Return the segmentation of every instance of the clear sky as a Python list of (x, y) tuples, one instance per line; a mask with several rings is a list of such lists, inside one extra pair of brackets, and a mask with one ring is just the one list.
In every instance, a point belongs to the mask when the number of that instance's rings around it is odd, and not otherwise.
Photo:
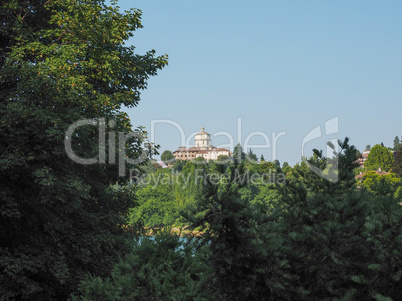
[[(232, 135), (235, 145), (239, 140), (244, 145), (247, 136), (255, 132), (263, 133), (269, 138), (270, 148), (261, 149), (253, 148), (258, 157), (262, 152), (267, 160), (279, 159), (282, 164), (285, 160), (292, 165), (300, 161), (302, 153), (302, 141), (310, 131), (320, 125), (323, 129), (321, 138), (305, 143), (305, 155), (311, 155), (311, 148), (325, 149), (325, 140), (349, 136), (352, 143), (362, 152), (367, 144), (374, 145), (382, 142), (387, 146), (392, 146), (394, 137), (402, 135), (402, 1), (325, 1), (321, 0), (287, 1), (238, 1), (143, 0), (139, 1), (118, 1), (121, 9), (138, 8), (143, 11), (142, 21), (144, 28), (137, 31), (129, 43), (136, 46), (139, 55), (153, 48), (160, 54), (169, 54), (169, 65), (155, 77), (150, 79), (148, 89), (143, 92), (141, 102), (137, 108), (128, 110), (134, 126), (143, 125), (153, 134), (156, 143), (161, 145), (160, 153), (167, 149), (174, 151), (182, 144), (179, 130), (171, 124), (158, 122), (152, 130), (152, 120), (169, 120), (178, 124), (183, 129), (186, 139), (203, 125), (212, 136), (212, 143), (216, 146), (228, 146), (229, 138), (218, 132), (226, 132)], [(337, 116), (338, 120), (337, 132), (325, 136), (325, 122)], [(247, 144), (264, 144), (263, 136), (253, 136)], [(274, 152), (273, 134), (278, 136), (281, 132), (285, 133), (277, 140)], [(240, 136), (238, 132), (238, 118), (242, 119)]]

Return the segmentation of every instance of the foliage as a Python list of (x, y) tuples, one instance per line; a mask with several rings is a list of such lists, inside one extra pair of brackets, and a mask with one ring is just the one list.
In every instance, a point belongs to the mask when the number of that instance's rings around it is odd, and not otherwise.
[(229, 173), (230, 177), (218, 186), (208, 182), (205, 189), (193, 210), (193, 215), (188, 216), (192, 224), (192, 228), (200, 227), (204, 233), (203, 238), (210, 245), (211, 251), (211, 262), (213, 273), (209, 280), (216, 295), (222, 300), (266, 300), (272, 297), (271, 288), (279, 284), (275, 279), (278, 272), (276, 267), (280, 264), (278, 258), (271, 255), (275, 253), (279, 256), (281, 244), (274, 233), (270, 233), (262, 226), (271, 218), (267, 214), (270, 210), (266, 202), (260, 202), (253, 207), (242, 190), (247, 188), (241, 178), (245, 171), (244, 164), (239, 165), (235, 164), (230, 167)]
[[(356, 149), (346, 141), (339, 143), (340, 151), (334, 159), (326, 159), (317, 150), (314, 157), (294, 167), (287, 177), (287, 185), (275, 188), (264, 186), (257, 195), (243, 190), (250, 186), (243, 187), (239, 179), (245, 171), (243, 165), (230, 166), (227, 182), (217, 185), (207, 183), (189, 218), (194, 227), (201, 227), (205, 233), (203, 237), (211, 246), (211, 263), (213, 271), (209, 281), (215, 294), (222, 300), (318, 300), (326, 299), (343, 300), (391, 299), (398, 300), (401, 296), (400, 286), (402, 273), (402, 265), (400, 259), (402, 255), (402, 212), (400, 208), (401, 196), (397, 194), (383, 196), (357, 187), (354, 176)], [(337, 173), (339, 181), (327, 180), (311, 170), (311, 165), (330, 173)]]
[(148, 174), (153, 173), (162, 168), (158, 162), (156, 160), (150, 159), (144, 164), (140, 166), (141, 171), (139, 175), (140, 176), (144, 174)]
[(243, 149), (240, 143), (238, 143), (235, 147), (233, 153), (233, 158), (235, 162), (239, 163), (244, 160), (245, 160), (246, 156), (246, 155), (243, 151)]
[(203, 157), (196, 157), (198, 158), (194, 159), (194, 162), (201, 163), (201, 162), (205, 162), (205, 158)]
[(253, 164), (257, 164), (258, 163), (258, 159), (256, 154), (253, 152), (251, 148), (250, 149), (248, 153), (247, 153), (246, 157), (248, 161), (249, 162)]
[(90, 277), (81, 283), (80, 287), (81, 297), (72, 296), (71, 301), (87, 300), (99, 300), (110, 301), (119, 300), (123, 301), (142, 300), (146, 301), (153, 300), (214, 300), (213, 296), (203, 287), (204, 279), (209, 273), (208, 267), (205, 263), (208, 253), (207, 247), (200, 247), (197, 238), (189, 241), (177, 235), (171, 235), (165, 232), (153, 237), (142, 237), (135, 242), (133, 253), (128, 255), (114, 267), (111, 278), (102, 279), (98, 277)]
[(384, 175), (380, 175), (373, 171), (368, 172), (364, 175), (362, 183), (360, 185), (370, 191), (380, 195), (387, 196), (391, 196), (397, 191), (398, 187), (402, 184), (401, 179), (397, 177), (397, 175), (392, 173)]
[[(168, 63), (166, 57), (156, 57), (153, 50), (143, 55), (135, 54), (134, 47), (123, 44), (141, 25), (141, 12), (135, 9), (120, 14), (116, 5), (108, 6), (102, 1), (83, 0), (27, 1), (8, 0), (1, 5), (2, 25), (0, 41), (0, 138), (0, 196), (1, 200), (0, 237), (0, 300), (65, 300), (87, 272), (102, 277), (107, 276), (118, 257), (128, 251), (127, 238), (129, 234), (123, 226), (128, 209), (133, 203), (133, 191), (120, 185), (112, 187), (116, 182), (124, 185), (125, 179), (119, 178), (118, 166), (111, 164), (82, 165), (74, 162), (67, 157), (64, 147), (65, 132), (72, 123), (84, 119), (92, 119), (101, 126), (101, 117), (112, 123), (104, 124), (107, 130), (126, 134), (132, 131), (127, 115), (120, 110), (124, 107), (135, 107), (140, 99), (140, 92), (147, 87), (147, 79)], [(95, 157), (100, 163), (98, 130), (92, 126), (83, 126), (78, 129), (72, 139), (74, 153), (85, 158)], [(128, 139), (125, 147), (127, 156), (134, 159), (140, 155), (142, 143), (139, 139)], [(136, 166), (127, 164), (125, 172)], [(105, 157), (118, 155), (112, 151)], [(137, 132), (146, 135), (141, 127)]]
[(393, 172), (398, 175), (401, 179), (402, 177), (402, 149), (401, 149), (396, 153), (395, 157), (394, 166), (393, 164), (392, 172)]
[(229, 157), (224, 155), (220, 155), (218, 156), (216, 161), (212, 161), (213, 163), (217, 163), (217, 164), (226, 166), (229, 165), (230, 161)]
[(175, 159), (171, 152), (172, 151), (166, 150), (162, 153), (161, 158), (161, 160), (166, 164), (172, 163), (174, 160)]
[(156, 172), (146, 175), (143, 179), (143, 185), (141, 182), (136, 195), (136, 200), (137, 206), (132, 209), (128, 218), (129, 224), (134, 225), (138, 223), (146, 227), (157, 228), (162, 228), (176, 224), (180, 218), (180, 212), (181, 208), (175, 196), (175, 183), (176, 179), (174, 175), (170, 174), (169, 170), (161, 169)]
[(366, 170), (377, 170), (380, 168), (384, 171), (389, 171), (392, 167), (394, 162), (394, 158), (392, 153), (386, 148), (383, 146), (377, 144), (372, 148), (364, 165), (365, 165)]
[[(327, 181), (307, 169), (297, 168), (288, 181), (288, 185), (283, 187), (284, 207), (282, 222), (285, 230), (284, 235), (286, 239), (285, 245), (289, 246), (286, 257), (289, 263), (289, 272), (293, 280), (287, 288), (294, 299), (318, 300), (325, 299), (347, 299), (366, 300), (375, 296), (397, 300), (401, 297), (400, 285), (402, 270), (400, 259), (402, 254), (402, 238), (400, 234), (402, 223), (402, 214), (398, 200), (392, 196), (385, 198), (357, 188), (354, 182), (354, 174), (356, 149), (348, 145), (346, 141), (340, 144), (341, 151), (338, 155), (338, 167), (339, 181), (335, 182)], [(308, 161), (313, 165), (322, 168), (329, 160), (319, 156)], [(392, 247), (388, 248), (391, 241)]]
[(401, 147), (401, 145), (402, 145), (398, 136), (396, 136), (393, 142), (393, 149), (394, 151), (398, 151)]
[(180, 172), (186, 164), (188, 162), (184, 160), (175, 160), (173, 163), (172, 168), (175, 170)]
[[(120, 264), (129, 267), (123, 272), (114, 273), (112, 279), (104, 280), (92, 278), (82, 284), (81, 290), (88, 300), (101, 299), (111, 295), (116, 299), (133, 298), (171, 300), (170, 290), (177, 291), (175, 297), (179, 300), (193, 299), (232, 300), (399, 300), (401, 296), (400, 286), (402, 273), (402, 211), (400, 205), (402, 201), (402, 190), (400, 186), (391, 192), (369, 183), (356, 185), (355, 175), (357, 150), (346, 141), (340, 143), (340, 152), (332, 159), (323, 157), (321, 152), (314, 150), (314, 157), (304, 160), (295, 166), (287, 173), (285, 186), (249, 180), (248, 175), (263, 175), (267, 171), (277, 167), (271, 162), (263, 162), (255, 166), (250, 166), (245, 163), (225, 165), (214, 162), (187, 162), (181, 173), (169, 173), (167, 169), (157, 171), (151, 184), (159, 183), (153, 191), (149, 185), (139, 188), (139, 199), (154, 199), (153, 207), (162, 220), (169, 215), (173, 216), (181, 212), (190, 224), (188, 228), (198, 231), (201, 235), (193, 252), (199, 277), (190, 277), (191, 288), (184, 286), (181, 274), (187, 279), (188, 269), (183, 267), (183, 260), (171, 261), (158, 253), (162, 251), (157, 242), (142, 255), (143, 261), (135, 260), (130, 255), (115, 267), (118, 272)], [(167, 174), (176, 179), (169, 188), (156, 180), (158, 174)], [(382, 186), (390, 188), (398, 183), (392, 174), (392, 182)], [(337, 180), (321, 177), (332, 173), (338, 175)], [(141, 253), (142, 246), (136, 244), (133, 254)], [(167, 264), (163, 266), (158, 257), (163, 257)], [(318, 174), (313, 167), (324, 171)], [(155, 200), (161, 200), (159, 207)], [(191, 262), (186, 267), (193, 266)]]

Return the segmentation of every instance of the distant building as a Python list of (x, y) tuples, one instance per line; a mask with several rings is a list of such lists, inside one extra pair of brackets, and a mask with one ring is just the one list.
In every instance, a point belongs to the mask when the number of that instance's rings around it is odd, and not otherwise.
[(207, 161), (212, 160), (216, 160), (220, 156), (225, 156), (230, 157), (232, 153), (228, 149), (222, 148), (217, 148), (211, 144), (211, 135), (205, 131), (203, 125), (200, 132), (196, 134), (195, 139), (195, 146), (188, 148), (184, 146), (178, 147), (180, 148), (172, 153), (176, 160), (193, 160), (199, 157), (203, 157)]
[(358, 158), (357, 163), (359, 163), (359, 165), (363, 168), (364, 168), (364, 164), (367, 159), (368, 159), (368, 154), (369, 156), (370, 151), (364, 151), (361, 156), (362, 157)]
[(360, 174), (356, 176), (355, 177), (355, 178), (360, 180), (364, 178), (365, 175), (371, 172), (375, 172), (376, 174), (381, 176), (390, 174), (387, 172), (382, 171), (380, 167), (378, 170), (374, 171), (369, 171), (364, 173), (360, 172)]

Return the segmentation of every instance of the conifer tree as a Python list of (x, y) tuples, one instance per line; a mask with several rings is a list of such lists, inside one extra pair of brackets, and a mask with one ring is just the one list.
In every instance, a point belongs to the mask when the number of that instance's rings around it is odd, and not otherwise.
[(396, 153), (395, 158), (394, 164), (392, 168), (392, 171), (396, 174), (401, 178), (402, 178), (402, 149), (401, 149)]
[(242, 197), (241, 191), (249, 184), (244, 179), (245, 170), (244, 163), (230, 166), (228, 172), (230, 176), (227, 181), (219, 185), (207, 183), (191, 215), (186, 216), (192, 223), (191, 228), (201, 228), (204, 233), (202, 237), (206, 244), (210, 245), (212, 273), (207, 282), (212, 283), (212, 290), (220, 300), (269, 300), (279, 295), (286, 296), (284, 288), (279, 279), (286, 282), (278, 268), (282, 263), (280, 256), (282, 239), (275, 234), (276, 225), (268, 223), (268, 220), (276, 218), (267, 214), (270, 210), (267, 203), (261, 203), (257, 206), (253, 207), (248, 197)]
[[(289, 264), (288, 272), (293, 276), (288, 291), (295, 295), (295, 299), (353, 299), (360, 300), (373, 298), (377, 300), (396, 300), (401, 297), (400, 284), (402, 272), (402, 265), (399, 260), (402, 254), (402, 239), (399, 234), (402, 226), (401, 220), (402, 214), (397, 200), (392, 196), (386, 197), (376, 196), (363, 189), (358, 189), (355, 184), (353, 169), (355, 168), (356, 149), (345, 141), (340, 143), (341, 152), (334, 161), (324, 158), (320, 152), (316, 152), (317, 156), (309, 161), (309, 164), (323, 170), (323, 174), (335, 169), (339, 176), (339, 181), (333, 182), (329, 181), (307, 168), (296, 168), (288, 180), (288, 185), (282, 187), (283, 191), (284, 208), (282, 219), (285, 231), (283, 233), (287, 248), (286, 257)], [(390, 218), (382, 219), (390, 213)], [(387, 246), (391, 240), (392, 248)]]
[(235, 162), (239, 163), (245, 159), (246, 157), (246, 155), (243, 151), (243, 149), (240, 143), (238, 143), (234, 149), (233, 154), (233, 158), (235, 161)]
[(401, 145), (400, 140), (398, 136), (395, 136), (395, 138), (393, 142), (394, 143), (393, 147), (394, 151), (398, 151)]

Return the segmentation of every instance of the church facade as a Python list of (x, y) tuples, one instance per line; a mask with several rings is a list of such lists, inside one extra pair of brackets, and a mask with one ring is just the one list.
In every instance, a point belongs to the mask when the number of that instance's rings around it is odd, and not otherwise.
[(174, 156), (176, 160), (193, 160), (197, 158), (202, 157), (207, 161), (212, 160), (217, 160), (219, 156), (225, 156), (230, 157), (232, 153), (228, 149), (222, 148), (217, 148), (211, 144), (211, 135), (205, 131), (205, 129), (202, 125), (200, 132), (196, 134), (195, 139), (195, 146), (188, 148), (181, 146), (177, 150), (173, 152), (173, 157)]

